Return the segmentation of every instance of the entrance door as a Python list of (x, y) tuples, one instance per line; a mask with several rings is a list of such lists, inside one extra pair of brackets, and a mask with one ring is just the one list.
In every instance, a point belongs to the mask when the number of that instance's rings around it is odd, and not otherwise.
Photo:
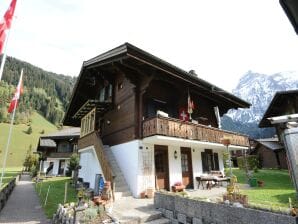
[(60, 160), (59, 163), (58, 175), (64, 175), (65, 164), (65, 160)]
[(181, 159), (182, 177), (182, 181), (184, 186), (185, 184), (186, 188), (193, 188), (193, 178), (192, 163), (191, 152), (191, 148), (189, 148), (181, 147)]
[(168, 147), (166, 146), (159, 145), (155, 145), (154, 148), (155, 169), (156, 181), (156, 188), (158, 189), (162, 189), (169, 190), (169, 174), (168, 155)]

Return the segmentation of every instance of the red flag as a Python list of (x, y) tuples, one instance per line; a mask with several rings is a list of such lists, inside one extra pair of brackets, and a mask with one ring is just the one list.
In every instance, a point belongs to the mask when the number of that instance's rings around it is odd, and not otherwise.
[(16, 107), (17, 107), (19, 98), (20, 98), (20, 96), (23, 92), (22, 77), (23, 73), (22, 71), (21, 75), (16, 91), (8, 109), (8, 113), (9, 113), (13, 112)]
[(4, 15), (3, 21), (0, 22), (0, 55), (2, 52), (5, 41), (6, 35), (6, 30), (10, 29), (12, 20), (13, 18), (14, 13), (17, 0), (12, 0), (10, 6)]

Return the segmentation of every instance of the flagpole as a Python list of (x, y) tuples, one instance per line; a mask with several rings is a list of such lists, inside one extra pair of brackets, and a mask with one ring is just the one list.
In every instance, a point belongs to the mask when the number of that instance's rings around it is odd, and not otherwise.
[[(2, 186), (3, 182), (4, 171), (6, 167), (6, 163), (7, 159), (8, 151), (10, 143), (12, 131), (14, 119), (15, 117), (15, 115), (17, 104), (16, 102), (14, 105), (14, 108), (13, 113), (10, 125), (9, 134), (6, 146), (4, 159), (3, 160), (3, 164), (1, 176), (0, 183), (0, 187)], [(23, 68), (21, 71), (20, 83), (23, 75)]]
[(0, 69), (0, 82), (2, 79), (2, 77), (5, 63), (7, 55), (6, 51), (7, 47), (8, 40), (10, 33), (11, 27), (9, 30), (8, 28), (7, 34), (5, 39), (4, 48), (2, 59)]

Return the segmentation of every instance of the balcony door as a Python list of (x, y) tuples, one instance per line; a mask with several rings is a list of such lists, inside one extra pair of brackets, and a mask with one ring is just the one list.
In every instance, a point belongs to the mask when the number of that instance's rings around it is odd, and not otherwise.
[(192, 165), (191, 148), (181, 147), (181, 161), (182, 175), (182, 179), (183, 185), (187, 186), (185, 187), (188, 188), (193, 188), (193, 176)]
[(162, 189), (169, 190), (169, 173), (168, 154), (168, 146), (159, 145), (155, 145), (154, 148), (155, 169), (156, 183), (156, 188), (158, 189)]

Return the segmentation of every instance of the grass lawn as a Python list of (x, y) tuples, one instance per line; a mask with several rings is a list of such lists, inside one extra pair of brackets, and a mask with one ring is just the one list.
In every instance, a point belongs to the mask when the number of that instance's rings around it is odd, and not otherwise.
[[(254, 173), (254, 177), (258, 180), (263, 180), (265, 183), (264, 187), (256, 187), (245, 190), (241, 190), (241, 193), (249, 195), (248, 196), (249, 203), (269, 206), (282, 207), (289, 207), (288, 201), (289, 197), (293, 199), (295, 198), (295, 192), (294, 187), (287, 170), (281, 170), (261, 169), (258, 173)], [(237, 169), (233, 169), (233, 174), (237, 176), (239, 183), (245, 184), (247, 183), (245, 173), (244, 171)]]
[[(59, 203), (63, 204), (64, 198), (65, 181), (66, 182), (68, 182), (68, 186), (67, 203), (70, 202), (75, 202), (77, 201), (75, 189), (70, 185), (70, 178), (68, 177), (54, 177), (43, 180), (43, 182), (37, 183), (35, 186), (36, 191), (40, 198), (41, 203), (45, 211), (45, 213), (48, 218), (52, 218), (54, 213), (57, 211), (58, 205)], [(44, 204), (49, 186), (50, 186), (49, 194), (48, 195), (47, 203), (45, 206)]]
[[(29, 148), (30, 144), (32, 145), (32, 149), (34, 152), (38, 144), (38, 140), (41, 135), (41, 131), (44, 130), (46, 135), (47, 134), (57, 131), (56, 127), (39, 114), (35, 112), (32, 116), (32, 121), (31, 125), (33, 132), (29, 136), (26, 132), (29, 126), (23, 124), (15, 125), (13, 126), (11, 142), (8, 155), (7, 166), (15, 167), (18, 166), (22, 166), (26, 153)], [(2, 167), (2, 159), (5, 153), (5, 149), (6, 147), (9, 130), (10, 124), (6, 123), (0, 123), (0, 167)]]
[[(5, 169), (3, 180), (3, 185), (1, 186), (0, 187), (1, 190), (5, 185), (7, 183), (21, 172), (22, 168), (23, 167), (9, 167)], [(0, 177), (2, 173), (2, 168), (1, 166), (0, 173)]]

